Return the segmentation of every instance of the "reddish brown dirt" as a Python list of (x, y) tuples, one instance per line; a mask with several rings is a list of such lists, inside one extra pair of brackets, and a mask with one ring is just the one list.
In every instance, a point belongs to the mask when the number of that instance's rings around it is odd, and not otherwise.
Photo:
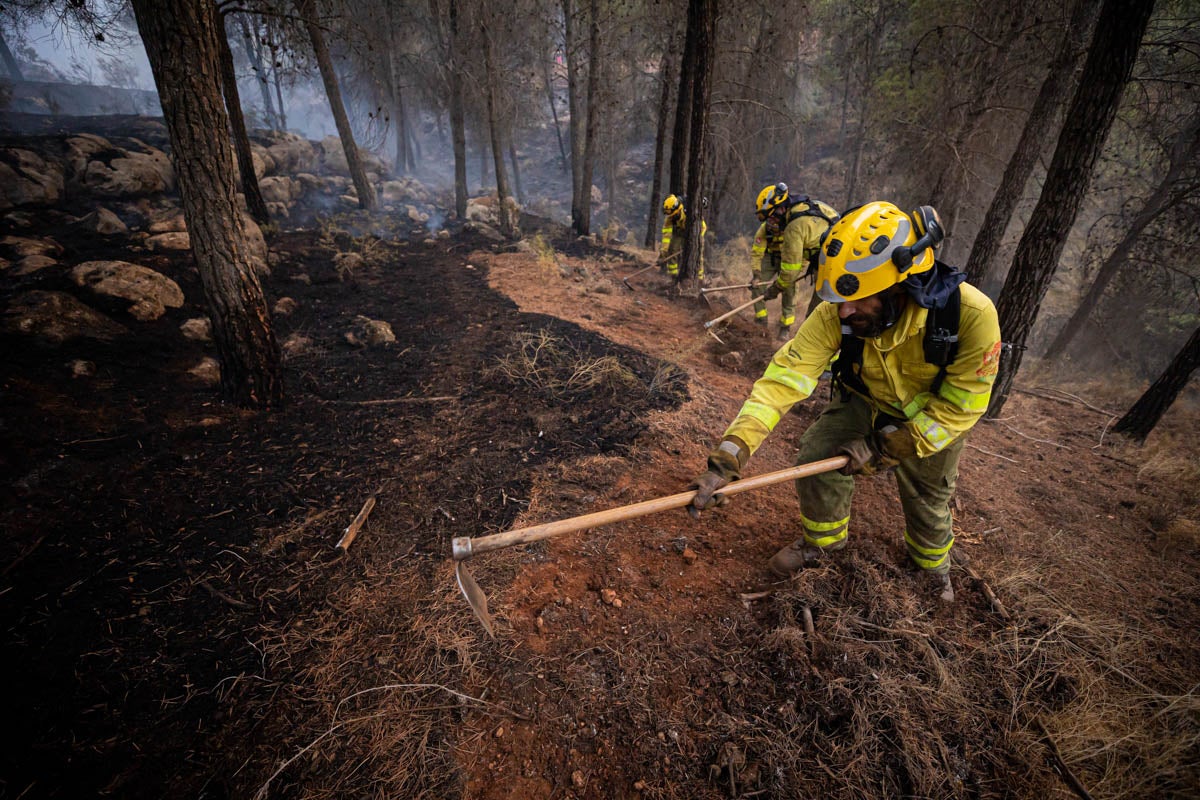
[[(26, 734), (4, 756), (0, 797), (156, 796), (245, 797), (784, 797), (803, 796), (1070, 797), (1035, 726), (1042, 722), (1096, 797), (1196, 796), (1198, 642), (1185, 634), (1200, 623), (1197, 491), (1193, 410), (1175, 410), (1144, 451), (1101, 438), (1109, 417), (1070, 402), (1020, 394), (1006, 407), (1006, 422), (980, 425), (963, 460), (957, 504), (958, 549), (1009, 608), (1003, 620), (961, 566), (953, 573), (959, 601), (943, 607), (905, 563), (894, 484), (888, 475), (860, 482), (849, 551), (789, 583), (771, 583), (762, 564), (797, 533), (797, 502), (787, 486), (743, 495), (697, 522), (675, 511), (472, 560), (497, 620), (497, 639), (488, 640), (458, 597), (446, 558), (450, 536), (479, 535), (682, 491), (777, 345), (740, 319), (712, 339), (699, 326), (716, 312), (645, 275), (631, 293), (618, 280), (642, 264), (618, 251), (560, 246), (573, 255), (493, 254), (462, 238), (429, 246), (337, 240), (369, 253), (371, 266), (343, 282), (332, 267), (332, 243), (298, 232), (272, 242), (282, 256), (267, 291), (299, 300), (298, 313), (278, 321), (280, 337), (305, 334), (313, 345), (286, 363), (290, 408), (270, 417), (229, 409), (182, 377), (203, 349), (178, 337), (177, 323), (197, 313), (198, 288), (186, 257), (157, 264), (182, 283), (190, 304), (122, 345), (43, 352), (3, 341), (3, 582), (6, 713)], [(823, 395), (789, 413), (749, 468), (755, 474), (789, 465), (795, 439), (820, 410)], [(347, 347), (340, 335), (356, 313), (391, 322), (400, 341), (375, 351)], [(379, 504), (348, 556), (330, 553), (341, 530), (373, 492)], [(516, 358), (541, 330), (562, 356), (522, 374)], [(95, 383), (72, 382), (63, 363), (80, 356), (98, 363)], [(37, 288), (67, 288), (61, 273), (48, 273)], [(801, 632), (803, 607), (815, 616), (815, 636)]]

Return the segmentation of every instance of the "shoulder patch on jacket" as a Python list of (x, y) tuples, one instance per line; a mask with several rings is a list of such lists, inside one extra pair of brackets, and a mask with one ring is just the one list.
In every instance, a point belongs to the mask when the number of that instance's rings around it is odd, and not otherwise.
[(998, 370), (999, 358), (1002, 347), (1002, 342), (996, 342), (993, 346), (984, 356), (982, 364), (976, 371), (977, 377), (983, 377), (997, 374)]

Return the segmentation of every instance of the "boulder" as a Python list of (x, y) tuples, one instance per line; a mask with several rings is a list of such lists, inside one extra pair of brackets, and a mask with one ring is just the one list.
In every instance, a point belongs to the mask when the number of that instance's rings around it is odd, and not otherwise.
[(280, 348), (282, 353), (285, 358), (299, 356), (312, 349), (313, 342), (311, 338), (302, 335), (298, 333), (292, 333), (281, 343)]
[(180, 327), (181, 334), (188, 340), (206, 342), (212, 340), (212, 327), (210, 319), (206, 317), (187, 319)]
[(256, 178), (261, 180), (265, 176), (274, 174), (277, 168), (277, 164), (266, 147), (252, 142), (250, 146), (252, 159)]
[(348, 277), (352, 277), (355, 272), (363, 269), (366, 265), (365, 259), (361, 254), (352, 252), (337, 253), (333, 258), (334, 266), (340, 280), (344, 280)]
[(170, 215), (155, 221), (149, 226), (148, 231), (152, 234), (156, 234), (174, 232), (186, 232), (187, 228), (185, 219), (181, 211), (177, 211)]
[(114, 213), (103, 207), (98, 207), (96, 210), (78, 220), (75, 225), (83, 229), (104, 235), (128, 234), (128, 228), (122, 220)]
[(12, 270), (12, 274), (20, 276), (25, 276), (49, 267), (57, 266), (59, 261), (48, 256), (40, 255), (30, 255), (18, 260)]
[(181, 232), (168, 232), (150, 236), (144, 244), (153, 252), (169, 251), (185, 251), (190, 249), (190, 236), (185, 230)]
[(489, 225), (482, 222), (472, 221), (466, 223), (463, 229), (481, 236), (489, 241), (498, 242), (504, 241), (505, 237), (502, 233)]
[[(326, 171), (349, 176), (349, 166), (339, 136), (328, 136), (321, 140), (320, 145), (323, 152), (323, 164)], [(381, 158), (375, 154), (358, 147), (358, 152), (360, 161), (365, 172), (380, 175), (384, 174), (388, 171)]]
[(266, 205), (269, 215), (273, 218), (287, 219), (290, 218), (290, 204), (284, 203), (268, 202)]
[(129, 333), (128, 329), (69, 295), (61, 292), (31, 291), (14, 297), (0, 318), (0, 328), (8, 333), (29, 336), (51, 345), (58, 345), (74, 339), (81, 338), (109, 341)]
[(199, 383), (204, 386), (213, 387), (219, 385), (221, 378), (220, 363), (214, 358), (209, 356), (205, 356), (194, 366), (188, 370), (188, 374)]
[(30, 237), (6, 236), (0, 239), (0, 252), (13, 260), (35, 255), (56, 257), (63, 254), (64, 248), (54, 240), (47, 237), (36, 238)]
[(315, 167), (317, 162), (316, 153), (311, 143), (306, 139), (296, 134), (281, 132), (275, 132), (277, 141), (266, 148), (268, 153), (274, 162), (276, 174), (288, 174), (309, 172)]
[(297, 310), (299, 306), (297, 301), (290, 297), (281, 297), (275, 304), (273, 308), (273, 315), (283, 317), (289, 316)]
[(134, 318), (144, 322), (157, 319), (163, 315), (167, 307), (176, 308), (181, 307), (184, 301), (183, 293), (175, 282), (160, 273), (145, 267), (122, 261), (94, 261), (81, 264), (72, 270), (71, 277), (78, 286), (87, 288), (100, 295), (128, 300), (131, 304), (127, 310)]
[(60, 165), (47, 161), (34, 152), (19, 148), (0, 148), (0, 210), (17, 206), (34, 205), (55, 205), (62, 199), (65, 187), (64, 171)]
[(70, 190), (101, 197), (125, 197), (162, 193), (174, 189), (175, 183), (174, 169), (165, 153), (135, 140), (133, 150), (116, 147), (101, 137), (87, 134), (66, 139), (67, 155), (71, 168), (68, 186)]
[(305, 193), (314, 192), (321, 192), (324, 188), (324, 184), (322, 179), (309, 173), (300, 173), (295, 176), (294, 180), (299, 184), (301, 192)]
[(247, 213), (243, 212), (242, 217), (244, 230), (245, 242), (252, 267), (260, 277), (270, 276), (270, 269), (269, 250), (260, 227), (254, 219)]
[(390, 324), (384, 321), (371, 319), (361, 315), (354, 317), (352, 328), (343, 335), (345, 339), (350, 345), (362, 347), (382, 345), (395, 342), (396, 338)]
[(429, 214), (421, 212), (414, 206), (410, 205), (406, 206), (406, 215), (413, 223), (423, 224), (429, 221)]
[(323, 184), (322, 190), (325, 194), (336, 195), (340, 195), (347, 192), (351, 187), (351, 182), (349, 178), (342, 176), (335, 175), (325, 177), (322, 182)]
[(302, 193), (302, 186), (297, 182), (286, 176), (274, 176), (261, 179), (258, 186), (266, 203), (278, 203), (289, 204), (299, 198)]

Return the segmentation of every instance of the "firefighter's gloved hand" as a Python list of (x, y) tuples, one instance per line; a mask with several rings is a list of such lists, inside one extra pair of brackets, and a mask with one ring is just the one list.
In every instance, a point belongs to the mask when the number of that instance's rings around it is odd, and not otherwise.
[(849, 460), (848, 464), (838, 471), (845, 475), (871, 475), (891, 468), (899, 464), (899, 459), (889, 454), (886, 450), (883, 443), (886, 437), (877, 431), (865, 437), (845, 443), (837, 448), (834, 455), (846, 455)]
[(777, 282), (773, 282), (765, 287), (763, 296), (765, 300), (771, 300), (779, 296), (782, 290)]
[(689, 487), (698, 491), (687, 511), (695, 518), (699, 518), (699, 512), (723, 505), (727, 502), (727, 498), (717, 493), (718, 490), (741, 477), (741, 468), (748, 455), (748, 448), (736, 438), (730, 438), (722, 441), (721, 445), (710, 454), (708, 460), (708, 469), (696, 478)]

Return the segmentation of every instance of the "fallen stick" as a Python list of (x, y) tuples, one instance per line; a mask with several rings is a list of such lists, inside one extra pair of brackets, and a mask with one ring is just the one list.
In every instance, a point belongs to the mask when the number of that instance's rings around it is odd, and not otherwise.
[(350, 524), (344, 531), (341, 538), (335, 547), (335, 549), (343, 553), (347, 551), (351, 545), (369, 516), (376, 503), (376, 495), (371, 495), (356, 516)]
[(233, 597), (212, 586), (206, 579), (200, 579), (197, 583), (215, 597), (235, 607), (243, 609), (251, 609), (255, 608), (251, 604)]
[(971, 444), (967, 442), (966, 447), (997, 458), (1014, 463), (1019, 463), (1017, 460), (979, 447)]
[(982, 592), (989, 601), (996, 612), (1007, 622), (1011, 622), (1011, 615), (987, 583), (970, 565), (965, 563), (960, 560), (960, 564), (971, 578), (976, 582)]
[(1034, 723), (1038, 729), (1049, 751), (1056, 770), (1072, 790), (1083, 800), (1093, 800), (1092, 796), (1070, 769), (1062, 758), (1057, 746), (1039, 717), (1034, 717)]
[(1015, 391), (1022, 393), (1071, 405), (1080, 405), (1093, 411), (1111, 417), (1120, 417), (1118, 415), (1098, 407), (1075, 395), (1059, 390), (1034, 389), (1026, 388), (1015, 388)]
[(382, 405), (416, 403), (450, 401), (461, 399), (457, 396), (421, 396), (419, 397), (408, 397), (384, 399), (367, 400), (361, 401), (337, 400), (329, 401), (334, 403), (352, 405)]
[(802, 613), (803, 627), (807, 635), (811, 637), (815, 634), (815, 628), (812, 613), (810, 607), (806, 605), (802, 607)]

